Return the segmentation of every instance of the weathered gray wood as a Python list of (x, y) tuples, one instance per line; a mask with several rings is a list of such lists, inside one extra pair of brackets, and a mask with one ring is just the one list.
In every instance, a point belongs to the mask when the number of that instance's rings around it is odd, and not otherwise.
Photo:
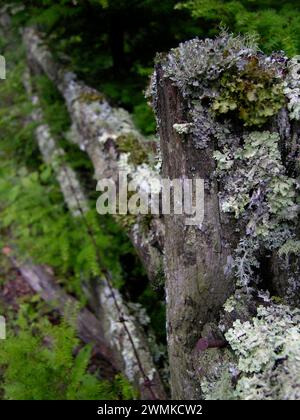
[(163, 177), (172, 179), (185, 178), (200, 178), (210, 185), (205, 190), (205, 216), (202, 226), (185, 226), (185, 215), (165, 215), (165, 269), (166, 279), (168, 347), (170, 363), (172, 394), (172, 398), (185, 399), (198, 399), (200, 394), (192, 362), (192, 353), (201, 331), (206, 323), (213, 320), (226, 299), (233, 292), (234, 280), (229, 270), (232, 248), (223, 246), (228, 238), (228, 221), (222, 220), (219, 209), (217, 184), (209, 179), (215, 167), (213, 156), (213, 146), (203, 149), (196, 150), (189, 136), (183, 141), (181, 136), (174, 130), (173, 125), (186, 120), (186, 114), (185, 103), (178, 90), (169, 80), (163, 77), (162, 70), (158, 66), (156, 83), (158, 88), (157, 97), (160, 139), (163, 164)]
[[(112, 293), (115, 297), (122, 314), (126, 320), (126, 324), (132, 336), (146, 375), (149, 379), (154, 381), (153, 389), (158, 398), (165, 398), (163, 386), (149, 350), (149, 344), (137, 318), (130, 311), (118, 290), (114, 288), (110, 289), (107, 280), (100, 280), (97, 288), (93, 291), (97, 296), (89, 296), (90, 291), (85, 290), (88, 294), (89, 298), (94, 300), (98, 308), (100, 321), (94, 317), (101, 329), (101, 339), (106, 345), (115, 364), (136, 387), (140, 392), (142, 398), (150, 398), (149, 391), (143, 384), (144, 379), (137, 362), (132, 346), (121, 322), (119, 322), (120, 314), (116, 309)], [(69, 165), (63, 160), (65, 153), (63, 149), (58, 146), (50, 131), (50, 127), (45, 123), (38, 95), (34, 94), (29, 71), (24, 76), (24, 83), (28, 94), (35, 107), (31, 118), (38, 124), (35, 130), (36, 139), (41, 153), (45, 162), (52, 165), (55, 172), (66, 203), (74, 217), (82, 218), (89, 208), (89, 204), (82, 189), (75, 173)], [(67, 297), (62, 290), (60, 292), (53, 282), (43, 275), (39, 267), (31, 266), (26, 279), (33, 286), (34, 290), (38, 291), (45, 300), (50, 299), (52, 295), (57, 299), (58, 309), (63, 307)], [(91, 324), (84, 333), (84, 323), (94, 315), (90, 314), (79, 318), (81, 329), (81, 335), (85, 334), (90, 337), (91, 328), (95, 333), (94, 323), (91, 318)], [(19, 269), (25, 276), (28, 270), (25, 266)], [(41, 276), (35, 275), (37, 271)]]
[[(142, 399), (152, 398), (148, 388), (144, 384), (143, 377), (141, 377), (136, 365), (136, 361), (130, 344), (121, 323), (119, 321), (119, 315), (115, 309), (110, 290), (104, 281), (104, 285), (99, 296), (101, 300), (103, 319), (99, 320), (88, 309), (84, 308), (79, 311), (77, 318), (77, 328), (79, 336), (85, 343), (95, 343), (96, 349), (113, 367), (116, 371), (120, 371), (136, 386), (140, 393)], [(69, 295), (60, 287), (52, 276), (41, 266), (30, 264), (21, 264), (13, 260), (15, 266), (19, 271), (24, 279), (36, 293), (40, 295), (42, 299), (49, 303), (63, 315), (67, 316), (71, 308), (79, 308), (80, 304), (76, 299)], [(141, 330), (137, 325), (135, 318), (129, 314), (120, 294), (115, 290), (116, 296), (125, 318), (137, 348), (146, 373), (153, 382), (153, 389), (158, 399), (165, 399), (165, 394), (159, 376), (153, 364), (149, 351), (147, 342)]]
[[(80, 304), (76, 299), (69, 295), (59, 286), (55, 280), (42, 266), (30, 264), (20, 264), (14, 259), (14, 265), (18, 270), (24, 279), (34, 291), (40, 295), (43, 300), (49, 303), (63, 315), (68, 315), (68, 311), (72, 308), (79, 308)], [(86, 343), (93, 343), (96, 345), (96, 349), (116, 370), (120, 371), (120, 365), (114, 357), (114, 356), (104, 337), (104, 332), (100, 321), (87, 309), (83, 307), (78, 313), (76, 325), (79, 337)]]
[[(136, 165), (130, 162), (130, 152), (120, 152), (118, 148), (118, 138), (129, 136), (144, 147), (147, 143), (135, 127), (129, 113), (125, 109), (112, 107), (104, 96), (96, 90), (87, 86), (77, 79), (76, 75), (60, 66), (54, 59), (50, 51), (43, 41), (41, 34), (33, 28), (25, 28), (23, 35), (24, 44), (27, 51), (28, 61), (33, 71), (43, 71), (56, 86), (64, 98), (73, 123), (70, 135), (71, 139), (78, 144), (81, 149), (86, 151), (93, 164), (96, 179), (109, 178), (118, 181), (118, 174), (120, 170), (128, 172), (130, 178), (147, 179), (158, 176), (158, 172), (146, 163)], [(162, 261), (162, 254), (161, 249), (156, 239), (156, 226), (162, 224), (160, 219), (154, 217), (155, 223), (151, 224), (148, 233), (143, 228), (142, 217), (137, 217), (134, 224), (125, 224), (128, 230), (128, 234), (142, 261), (150, 279), (155, 279), (161, 269)], [(163, 227), (158, 230), (163, 233)]]
[[(155, 85), (157, 90), (156, 105), (163, 163), (162, 176), (169, 179), (200, 178), (205, 180), (205, 219), (199, 226), (185, 226), (185, 215), (166, 215), (162, 224), (160, 219), (155, 219), (163, 228), (153, 229), (147, 237), (137, 222), (131, 230), (130, 235), (151, 277), (160, 265), (160, 257), (157, 253), (157, 246), (152, 247), (148, 237), (163, 232), (165, 257), (164, 262), (166, 282), (168, 346), (170, 362), (172, 397), (178, 399), (198, 399), (202, 397), (200, 386), (200, 380), (214, 376), (216, 367), (232, 357), (232, 353), (214, 348), (210, 353), (195, 354), (195, 346), (199, 338), (198, 347), (207, 342), (223, 343), (223, 339), (213, 336), (219, 332), (217, 326), (224, 302), (234, 291), (236, 283), (232, 269), (233, 258), (240, 238), (244, 238), (245, 226), (242, 220), (236, 220), (220, 211), (219, 194), (225, 186), (217, 178), (215, 172), (216, 163), (213, 154), (217, 146), (219, 134), (229, 127), (237, 144), (243, 144), (244, 138), (252, 130), (241, 124), (219, 124), (220, 132), (210, 129), (216, 122), (212, 116), (212, 108), (204, 101), (197, 110), (199, 119), (193, 122), (194, 130), (210, 127), (204, 147), (197, 148), (195, 134), (186, 132), (183, 136), (174, 128), (174, 124), (191, 123), (194, 101), (187, 102), (187, 94), (175, 87), (174, 79), (165, 77), (162, 67), (157, 65)], [(123, 110), (113, 109), (99, 93), (79, 82), (75, 76), (59, 67), (35, 30), (29, 29), (23, 34), (30, 60), (40, 67), (58, 87), (64, 97), (73, 121), (73, 131), (75, 140), (89, 155), (93, 163), (98, 177), (109, 177), (113, 179), (120, 168), (124, 168), (124, 161), (132, 176), (137, 172), (137, 168), (129, 165), (122, 153), (118, 153), (117, 140), (120, 135), (132, 135), (142, 143), (141, 135), (136, 131), (128, 114)], [(279, 144), (284, 173), (295, 175), (294, 168), (299, 157), (299, 123), (290, 121), (287, 108), (283, 107), (263, 128), (269, 132), (278, 132), (280, 139)], [(272, 256), (261, 246), (257, 269), (261, 281), (267, 282), (263, 287), (285, 298), (291, 274), (299, 273), (299, 260), (291, 258), (285, 266), (276, 251)], [(227, 67), (227, 55), (216, 51), (216, 66), (212, 57), (211, 69), (206, 62), (206, 70), (216, 79)], [(242, 312), (236, 314), (244, 320), (248, 319), (255, 313), (256, 303), (249, 294), (245, 300)], [(253, 54), (254, 49), (243, 46), (238, 38), (230, 58), (235, 62), (237, 56), (247, 58)], [(203, 87), (208, 90), (203, 97), (212, 102), (217, 91), (207, 88), (206, 74), (201, 74), (205, 80)], [(198, 62), (191, 51), (185, 56), (190, 62), (188, 72), (192, 73)], [(176, 70), (183, 76), (178, 85), (184, 83), (185, 73), (185, 59)], [(282, 78), (284, 73), (280, 73), (283, 60), (278, 60), (278, 78)], [(299, 291), (295, 290), (295, 300), (299, 300)], [(201, 81), (199, 77), (194, 86), (198, 86)], [(176, 53), (171, 59), (176, 63)], [(271, 60), (266, 60), (266, 68)], [(207, 58), (200, 55), (199, 60)]]
[[(234, 354), (220, 349), (211, 350), (207, 343), (214, 343), (214, 347), (223, 347), (221, 328), (223, 332), (230, 328), (234, 319), (248, 320), (255, 315), (256, 307), (262, 304), (265, 291), (271, 295), (279, 296), (290, 305), (299, 305), (299, 257), (292, 250), (285, 260), (280, 256), (287, 238), (299, 238), (299, 198), (297, 194), (298, 161), (300, 153), (299, 121), (295, 121), (290, 111), (297, 104), (299, 76), (288, 72), (289, 60), (279, 54), (267, 57), (257, 51), (255, 45), (242, 45), (241, 39), (224, 34), (214, 40), (192, 40), (181, 45), (159, 61), (152, 82), (153, 103), (159, 127), (163, 177), (173, 179), (203, 179), (205, 187), (203, 223), (193, 226), (185, 226), (185, 215), (165, 215), (165, 261), (168, 344), (170, 363), (172, 397), (180, 399), (202, 399), (201, 383), (212, 379), (225, 360), (230, 365)], [(252, 111), (247, 89), (250, 80), (254, 87), (263, 87), (262, 96), (270, 94), (268, 83), (261, 85), (260, 75), (269, 75), (272, 89), (280, 91), (274, 103), (259, 103)], [(231, 98), (229, 91), (237, 89), (233, 81), (228, 88), (224, 79), (230, 80), (230, 69), (234, 73), (240, 71), (243, 89), (242, 99)], [(236, 289), (234, 311), (222, 325), (218, 323), (224, 314), (223, 304)], [(289, 184), (288, 193), (276, 193), (276, 185)], [(220, 154), (229, 166), (220, 170)], [(230, 200), (240, 206), (237, 212), (230, 204)], [(280, 204), (279, 209), (272, 205), (272, 200)], [(292, 86), (289, 92), (284, 89), (290, 82)], [(217, 112), (219, 105), (225, 109)], [(292, 104), (289, 97), (284, 95), (292, 95)], [(240, 204), (244, 197), (246, 204)]]
[(24, 75), (23, 81), (28, 95), (34, 107), (34, 110), (31, 115), (32, 121), (36, 122), (35, 134), (40, 152), (45, 163), (51, 165), (56, 175), (62, 193), (64, 197), (65, 202), (73, 216), (77, 217), (88, 210), (88, 203), (75, 172), (66, 162), (66, 156), (64, 150), (56, 144), (56, 141), (51, 134), (50, 127), (45, 122), (42, 109), (39, 104), (39, 99), (38, 95), (34, 94), (32, 90), (32, 85), (29, 70)]

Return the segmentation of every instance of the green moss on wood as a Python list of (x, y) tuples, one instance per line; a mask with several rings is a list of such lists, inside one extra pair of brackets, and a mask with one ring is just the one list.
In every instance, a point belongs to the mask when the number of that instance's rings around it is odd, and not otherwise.
[(86, 103), (95, 102), (101, 102), (105, 100), (105, 96), (102, 94), (98, 92), (94, 91), (87, 91), (80, 94), (79, 101), (82, 102), (88, 102)]
[(125, 229), (125, 231), (129, 232), (136, 222), (137, 221), (137, 217), (136, 215), (128, 214), (123, 215), (118, 213), (114, 217), (118, 224)]
[(128, 162), (132, 164), (137, 166), (143, 163), (148, 163), (148, 154), (146, 150), (141, 143), (134, 134), (130, 133), (124, 134), (119, 136), (116, 140), (117, 147), (120, 152), (125, 153), (129, 153)]

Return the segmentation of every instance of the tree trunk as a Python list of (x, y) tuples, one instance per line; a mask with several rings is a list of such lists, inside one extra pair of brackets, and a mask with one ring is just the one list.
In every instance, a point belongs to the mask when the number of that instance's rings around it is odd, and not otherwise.
[[(201, 224), (190, 226), (185, 225), (186, 216), (174, 214), (165, 215), (165, 261), (168, 348), (170, 365), (172, 397), (176, 399), (195, 399), (204, 398), (200, 387), (204, 380), (217, 379), (218, 366), (234, 361), (234, 354), (223, 349), (225, 342), (218, 324), (224, 315), (223, 306), (228, 297), (237, 293), (240, 307), (232, 312), (232, 317), (223, 332), (232, 327), (234, 319), (250, 320), (255, 314), (256, 308), (262, 302), (258, 296), (266, 292), (280, 297), (289, 304), (299, 304), (299, 258), (292, 256), (284, 261), (279, 249), (286, 242), (280, 235), (295, 238), (299, 237), (296, 177), (300, 175), (296, 163), (299, 158), (299, 137), (298, 122), (293, 122), (281, 96), (277, 97), (278, 103), (256, 103), (257, 110), (253, 111), (251, 99), (242, 105), (234, 103), (231, 114), (224, 108), (217, 117), (218, 100), (226, 107), (231, 95), (233, 101), (237, 101), (234, 89), (242, 89), (251, 82), (254, 90), (261, 82), (260, 77), (278, 72), (278, 79), (282, 79), (289, 65), (281, 58), (273, 58), (273, 72), (268, 73), (270, 59), (258, 55), (255, 51), (242, 46), (228, 35), (214, 40), (193, 40), (183, 44), (159, 60), (152, 81), (152, 96), (158, 124), (162, 157), (162, 177), (169, 179), (203, 179), (205, 184), (204, 203), (204, 219)], [(285, 200), (285, 192), (280, 198), (275, 192), (275, 200), (282, 200), (282, 207), (270, 211), (270, 197), (280, 182), (290, 182), (292, 203)], [(240, 203), (243, 191), (247, 191), (244, 198), (248, 204), (241, 204), (241, 213), (233, 217), (234, 209), (224, 210), (222, 200), (224, 196)], [(248, 75), (241, 73), (240, 79), (245, 78), (245, 85), (234, 86), (235, 72), (240, 72), (235, 65), (240, 53), (240, 65)], [(217, 170), (217, 157), (221, 155), (228, 165), (219, 177)], [(245, 241), (257, 241), (257, 247), (249, 245), (240, 258), (238, 248)], [(260, 142), (260, 136), (271, 142), (276, 140), (276, 147), (266, 152), (268, 146)], [(233, 70), (227, 77), (232, 81), (227, 93), (225, 82), (226, 66)], [(237, 118), (249, 118), (254, 111), (254, 120), (247, 125)], [(254, 140), (247, 145), (251, 150), (250, 155), (244, 151), (245, 143), (252, 135)], [(268, 239), (256, 227), (265, 228), (269, 222)], [(275, 108), (267, 111), (273, 116), (266, 118), (264, 112), (267, 106)], [(238, 106), (249, 107), (245, 115), (245, 109), (239, 114)], [(263, 124), (255, 119), (261, 111)], [(253, 257), (244, 269), (249, 252)], [(227, 44), (228, 40), (237, 46), (237, 51)], [(225, 60), (233, 53), (232, 63), (228, 64)], [(258, 174), (250, 183), (252, 170)], [(248, 92), (240, 93), (243, 102)], [(290, 212), (285, 212), (283, 206), (290, 207)], [(264, 95), (270, 87), (266, 84), (264, 88)], [(291, 287), (293, 296), (287, 294)], [(246, 153), (242, 157), (236, 158), (240, 154)]]
[[(206, 149), (195, 150), (192, 139), (188, 136), (183, 142), (182, 136), (174, 130), (173, 125), (187, 121), (186, 105), (178, 90), (168, 79), (164, 78), (162, 68), (157, 67), (157, 87), (158, 117), (160, 121), (159, 131), (163, 164), (162, 171), (163, 177), (171, 179), (198, 178), (204, 179), (208, 185), (205, 189), (205, 218), (201, 226), (185, 226), (185, 215), (165, 215), (165, 269), (166, 279), (168, 347), (171, 375), (172, 397), (176, 399), (197, 399), (199, 395), (199, 390), (192, 365), (192, 353), (201, 331), (206, 323), (214, 320), (225, 300), (233, 292), (234, 280), (230, 268), (231, 255), (233, 251), (234, 235), (228, 228), (228, 220), (222, 220), (219, 207), (217, 182), (211, 180), (215, 165), (213, 157), (213, 145)], [(230, 241), (232, 246), (224, 246)]]

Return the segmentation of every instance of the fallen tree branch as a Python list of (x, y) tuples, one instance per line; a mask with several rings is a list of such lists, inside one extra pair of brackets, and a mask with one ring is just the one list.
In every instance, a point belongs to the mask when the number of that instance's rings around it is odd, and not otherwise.
[[(51, 165), (56, 175), (62, 193), (64, 197), (65, 202), (73, 216), (76, 217), (81, 215), (81, 209), (85, 213), (88, 209), (88, 203), (75, 172), (70, 166), (65, 163), (66, 157), (65, 151), (60, 147), (57, 144), (50, 131), (50, 127), (46, 124), (45, 124), (42, 110), (39, 104), (39, 97), (33, 94), (31, 80), (29, 71), (25, 71), (23, 79), (24, 85), (28, 95), (34, 107), (34, 110), (31, 115), (32, 121), (36, 122), (35, 135), (39, 149), (45, 163)], [(76, 191), (76, 196), (74, 196), (74, 191)]]
[[(128, 309), (119, 291), (112, 286), (112, 280), (109, 272), (102, 267), (100, 255), (98, 263), (104, 277), (97, 290), (101, 313), (101, 322), (98, 321), (101, 326), (102, 335), (110, 350), (113, 359), (117, 361), (117, 366), (136, 387), (140, 392), (142, 398), (165, 398), (164, 390), (148, 347), (148, 343), (144, 333), (138, 322)], [(42, 110), (39, 106), (39, 98), (33, 92), (29, 71), (24, 76), (24, 84), (28, 94), (35, 108), (32, 114), (32, 118), (38, 125), (35, 130), (36, 139), (41, 153), (45, 162), (52, 165), (55, 172), (66, 203), (73, 216), (80, 217), (85, 225), (97, 252), (97, 248), (93, 232), (84, 215), (88, 211), (89, 205), (75, 173), (69, 165), (62, 159), (65, 155), (64, 150), (57, 145), (55, 140), (51, 135), (49, 126), (45, 124)], [(48, 283), (38, 283), (36, 288), (47, 301), (48, 293)], [(33, 275), (35, 270), (31, 270), (28, 279), (32, 282), (35, 277)], [(47, 288), (44, 292), (42, 288), (43, 284)], [(26, 275), (26, 268), (22, 267), (23, 271)]]
[[(39, 33), (33, 28), (26, 28), (23, 33), (23, 40), (27, 51), (28, 63), (34, 74), (42, 70), (56, 86), (64, 98), (72, 121), (72, 125), (69, 137), (78, 144), (81, 149), (86, 151), (93, 164), (97, 181), (104, 178), (114, 179), (118, 183), (118, 171), (126, 171), (131, 179), (135, 179), (143, 187), (143, 180), (158, 179), (158, 174), (153, 165), (149, 164), (148, 157), (145, 162), (135, 160), (135, 151), (145, 149), (145, 157), (151, 148), (147, 142), (136, 129), (128, 112), (123, 109), (112, 107), (103, 95), (96, 90), (87, 86), (77, 79), (76, 75), (58, 65)], [(148, 229), (144, 229), (143, 217), (139, 216), (132, 223), (132, 215), (129, 223), (124, 215), (122, 219), (123, 223), (134, 246), (146, 269), (150, 279), (155, 279), (161, 271), (164, 230), (162, 220), (157, 217), (153, 217)], [(131, 150), (124, 151), (120, 145), (124, 141), (131, 144)]]
[[(10, 260), (15, 268), (18, 270), (23, 278), (35, 292), (39, 294), (44, 301), (54, 306), (62, 315), (67, 316), (68, 314), (68, 308), (79, 308), (80, 306), (79, 302), (74, 298), (66, 293), (57, 283), (54, 278), (50, 275), (46, 269), (39, 265), (29, 264), (21, 264), (14, 258), (10, 256)], [(110, 363), (116, 371), (120, 371), (120, 366), (118, 362), (114, 357), (109, 346), (104, 338), (104, 332), (100, 321), (87, 309), (85, 308), (79, 310), (76, 323), (76, 328), (79, 336), (84, 343), (93, 343), (96, 345), (96, 349), (102, 357)]]

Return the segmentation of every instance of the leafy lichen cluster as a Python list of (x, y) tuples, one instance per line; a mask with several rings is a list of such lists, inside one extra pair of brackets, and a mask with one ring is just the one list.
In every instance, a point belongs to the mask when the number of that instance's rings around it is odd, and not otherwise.
[(236, 398), (243, 399), (272, 399), (300, 399), (300, 310), (291, 308), (285, 305), (275, 304), (269, 302), (269, 306), (258, 306), (257, 315), (252, 320), (243, 323), (239, 320), (235, 321), (232, 328), (226, 334), (226, 338), (235, 352), (239, 357), (238, 365), (239, 377), (235, 391)]
[(279, 255), (281, 255), (288, 256), (292, 254), (296, 255), (300, 255), (300, 241), (298, 240), (297, 240), (290, 239), (286, 241), (279, 250)]
[(224, 71), (229, 69), (235, 65), (239, 65), (243, 62), (247, 63), (247, 57), (251, 57), (257, 50), (255, 43), (251, 38), (247, 39), (243, 37), (234, 37), (224, 32), (220, 36), (215, 39), (210, 39), (200, 40), (196, 38), (187, 42), (180, 44), (178, 48), (172, 50), (167, 56), (163, 63), (164, 74), (177, 85), (184, 96), (189, 97), (198, 98), (200, 93), (201, 98), (211, 94), (212, 92), (209, 85), (209, 81), (217, 81), (221, 76)]
[[(188, 121), (174, 125), (174, 130), (183, 135), (190, 134), (196, 148), (205, 148), (213, 141), (217, 146), (214, 156), (217, 164), (216, 175), (222, 184), (220, 202), (222, 211), (234, 214), (246, 229), (238, 247), (234, 266), (240, 285), (246, 286), (252, 281), (259, 266), (256, 254), (262, 247), (276, 252), (288, 241), (294, 239), (299, 211), (298, 183), (293, 173), (288, 174), (282, 158), (281, 137), (274, 129), (261, 131), (256, 128), (269, 122), (269, 127), (274, 127), (274, 118), (286, 104), (291, 118), (299, 119), (300, 73), (299, 57), (290, 60), (282, 53), (277, 53), (267, 56), (260, 52), (251, 38), (237, 36), (237, 38), (223, 31), (217, 39), (193, 40), (180, 44), (178, 48), (172, 50), (162, 61), (163, 72), (178, 88), (188, 104)], [(229, 118), (222, 122), (215, 118), (222, 114)], [(237, 131), (236, 118), (242, 121), (242, 127)], [(254, 131), (249, 131), (248, 127), (254, 127)]]
[(262, 235), (267, 235), (272, 227), (277, 226), (279, 221), (295, 219), (298, 213), (298, 207), (296, 201), (296, 180), (286, 175), (286, 171), (281, 161), (281, 156), (279, 150), (279, 134), (267, 131), (254, 131), (244, 137), (244, 143), (240, 148), (229, 144), (225, 146), (223, 153), (219, 150), (214, 153), (217, 164), (217, 172), (226, 178), (224, 185), (224, 190), (221, 197), (221, 207), (224, 212), (233, 212), (237, 218), (244, 217), (248, 223), (246, 231), (251, 234)]
[(244, 122), (245, 126), (262, 125), (268, 120), (268, 118), (274, 115), (283, 107), (284, 103), (283, 84), (276, 74), (273, 69), (266, 68), (259, 63), (258, 57), (251, 57), (242, 71), (234, 69), (224, 72), (220, 81), (220, 95), (213, 101), (212, 108), (218, 115), (236, 111), (238, 118)]
[(230, 112), (243, 122), (247, 126), (260, 126), (277, 113), (284, 105), (284, 86), (282, 82), (282, 76), (286, 67), (286, 57), (278, 54), (268, 57), (258, 52), (254, 39), (242, 37), (235, 37), (223, 31), (218, 38), (201, 40), (195, 39), (182, 44), (177, 48), (172, 50), (164, 61), (163, 68), (166, 76), (176, 84), (185, 98), (189, 99), (194, 104), (204, 99), (210, 101), (211, 108), (217, 115), (226, 114)]
[(214, 157), (217, 163), (217, 175), (223, 180), (223, 188), (220, 198), (222, 212), (234, 213), (235, 217), (243, 222), (245, 226), (245, 236), (241, 238), (236, 254), (234, 264), (239, 286), (246, 286), (255, 279), (255, 272), (260, 266), (257, 255), (259, 249), (263, 248), (272, 252), (277, 251), (289, 240), (294, 237), (299, 211), (297, 188), (298, 184), (296, 179), (287, 175), (286, 170), (282, 162), (279, 147), (280, 138), (279, 134), (268, 131), (254, 131), (245, 135), (242, 146), (231, 143), (225, 144), (222, 149), (215, 152)]
[(287, 241), (291, 241), (295, 237), (299, 211), (298, 196), (298, 190), (299, 186), (296, 178), (287, 175), (286, 170), (282, 162), (279, 147), (280, 138), (279, 134), (266, 131), (254, 131), (245, 135), (242, 146), (231, 143), (226, 144), (219, 150), (214, 153), (217, 164), (216, 174), (222, 179), (223, 189), (220, 198), (221, 208), (223, 212), (233, 213), (245, 226), (245, 235), (241, 237), (239, 245), (235, 251), (234, 267), (236, 272), (238, 285), (246, 288), (251, 282), (261, 280), (256, 278), (256, 273), (260, 267), (260, 263), (257, 257), (260, 249), (265, 249), (271, 253), (276, 252), (281, 255), (279, 251)]
[(284, 93), (288, 99), (288, 103), (289, 115), (291, 119), (300, 120), (300, 56), (295, 56), (289, 61), (288, 66), (288, 73), (285, 79), (284, 84)]
[[(214, 367), (204, 374), (201, 386), (204, 398), (279, 399), (300, 398), (299, 389), (299, 316), (300, 312), (291, 308), (299, 295), (299, 263), (292, 265), (290, 257), (299, 254), (298, 228), (299, 218), (299, 179), (294, 165), (288, 167), (286, 162), (291, 134), (289, 120), (285, 132), (279, 121), (282, 113), (291, 119), (300, 119), (300, 57), (290, 60), (282, 53), (266, 56), (258, 50), (252, 40), (222, 33), (217, 39), (203, 41), (196, 39), (182, 44), (171, 52), (162, 62), (164, 74), (177, 86), (187, 105), (187, 120), (173, 126), (175, 132), (191, 140), (196, 148), (214, 148), (216, 167), (213, 176), (220, 184), (220, 210), (236, 218), (236, 230), (239, 240), (233, 255), (232, 268), (236, 278), (236, 292), (226, 303), (222, 321), (219, 326), (231, 346), (233, 358), (237, 357), (238, 376), (230, 362), (223, 365), (214, 364), (212, 352), (208, 364)], [(271, 299), (261, 289), (270, 287), (272, 293), (274, 273), (269, 272), (267, 281), (263, 276), (263, 258), (276, 262), (287, 278), (280, 295)], [(209, 377), (211, 371), (217, 372), (216, 377)], [(238, 378), (237, 387), (231, 382)]]

